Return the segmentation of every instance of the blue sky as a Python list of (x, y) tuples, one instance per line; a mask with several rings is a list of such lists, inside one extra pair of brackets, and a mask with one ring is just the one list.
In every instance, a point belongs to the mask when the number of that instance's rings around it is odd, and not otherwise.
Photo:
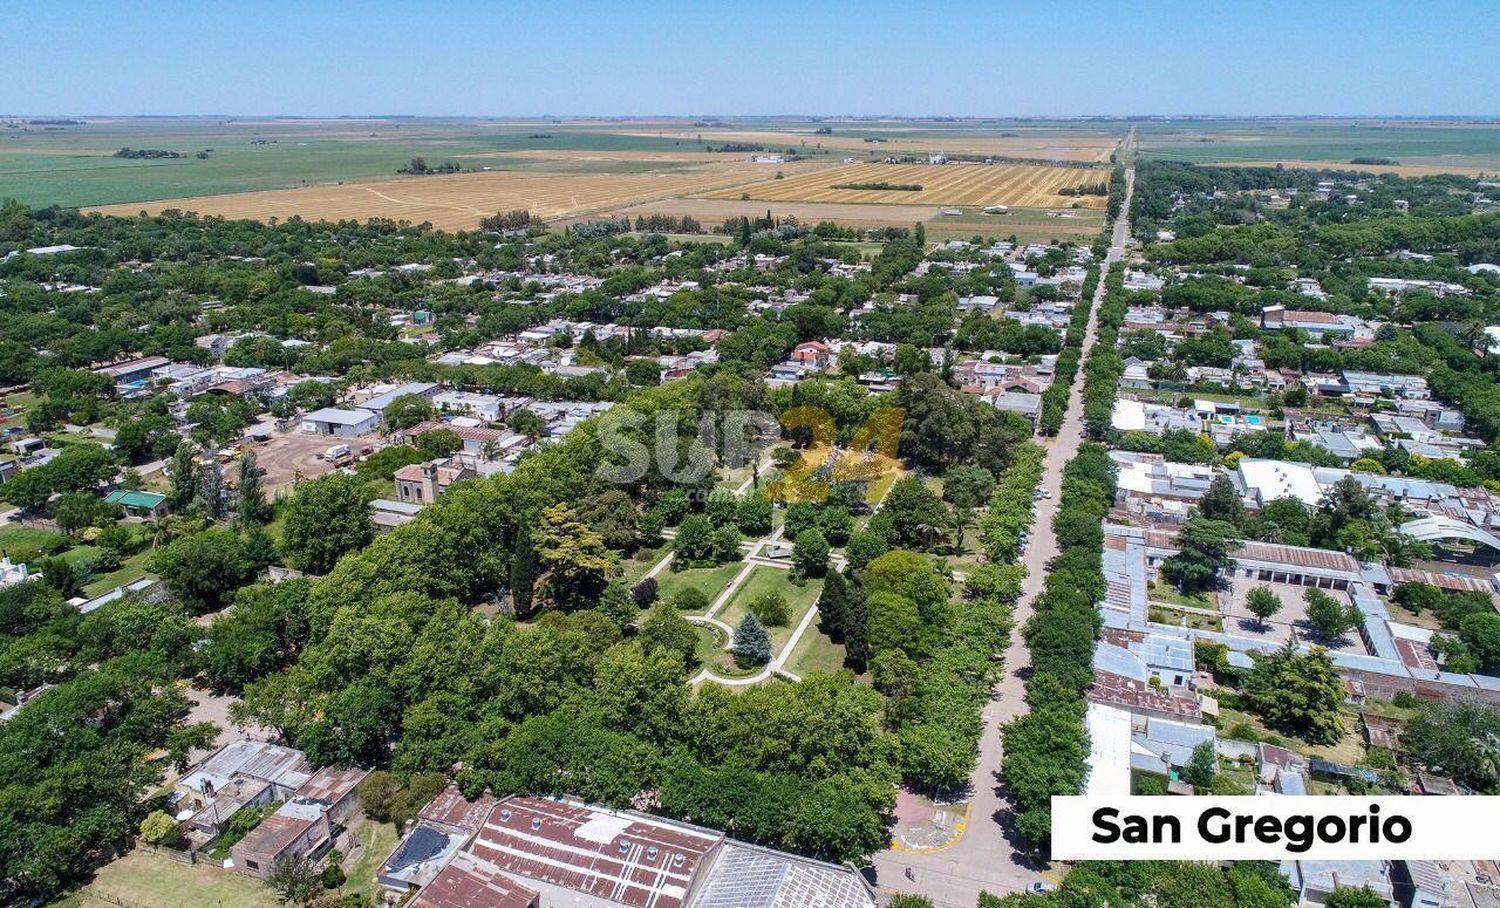
[(1500, 16), (1493, 0), (1242, 2), (1128, 0), (993, 2), (656, 2), (455, 2), (287, 0), (4, 0), (0, 13), (0, 114), (413, 114), (417, 115), (878, 114), (921, 115), (1321, 114), (1500, 115)]

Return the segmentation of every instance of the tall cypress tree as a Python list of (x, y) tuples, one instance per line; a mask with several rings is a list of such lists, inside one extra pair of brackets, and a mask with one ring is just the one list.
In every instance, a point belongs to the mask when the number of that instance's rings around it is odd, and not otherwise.
[(848, 586), (842, 575), (835, 571), (829, 571), (818, 605), (823, 630), (835, 641), (841, 641), (845, 638), (848, 613)]
[(846, 650), (846, 665), (858, 672), (864, 672), (871, 657), (869, 630), (869, 616), (867, 600), (865, 592), (857, 583), (851, 583), (848, 588), (847, 605), (844, 639)]
[(215, 521), (223, 516), (223, 475), (218, 463), (210, 460), (201, 465), (199, 473), (199, 484), (197, 500), (203, 516)]
[(197, 470), (193, 460), (193, 446), (186, 440), (179, 444), (170, 461), (171, 485), (168, 497), (173, 510), (179, 512), (186, 510), (192, 503), (198, 492), (199, 479)]
[(265, 520), (267, 509), (263, 493), (262, 484), (254, 453), (246, 449), (239, 459), (236, 490), (237, 496), (237, 519), (242, 529)]
[(525, 616), (531, 612), (538, 565), (537, 555), (531, 537), (530, 525), (524, 521), (520, 525), (515, 540), (510, 573), (510, 586), (514, 613), (518, 616)]

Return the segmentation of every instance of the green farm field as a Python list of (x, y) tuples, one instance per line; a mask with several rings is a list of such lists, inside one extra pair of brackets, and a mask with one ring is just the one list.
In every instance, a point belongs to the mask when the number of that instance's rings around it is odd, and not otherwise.
[[(588, 152), (703, 153), (707, 146), (691, 139), (633, 135), (541, 123), (491, 123), (463, 120), (219, 120), (207, 118), (122, 118), (55, 128), (0, 123), (0, 198), (15, 198), (32, 205), (86, 206), (138, 202), (390, 178), (414, 157), (424, 157), (431, 166), (454, 159), (466, 167), (565, 173), (634, 173), (680, 169), (684, 161), (585, 160)], [(125, 159), (111, 156), (123, 147), (181, 152), (185, 158)], [(194, 155), (212, 148), (204, 160)]]
[(1281, 119), (1225, 120), (1207, 119), (1141, 123), (1136, 130), (1140, 156), (1200, 163), (1310, 163), (1351, 167), (1354, 158), (1387, 158), (1416, 171), (1469, 173), (1500, 170), (1500, 121), (1325, 120)]

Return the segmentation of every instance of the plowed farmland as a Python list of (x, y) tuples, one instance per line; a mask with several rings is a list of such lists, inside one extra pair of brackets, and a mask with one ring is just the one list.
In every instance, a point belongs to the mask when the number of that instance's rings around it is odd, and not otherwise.
[[(152, 215), (168, 208), (236, 219), (286, 218), (295, 215), (311, 220), (390, 218), (418, 223), (426, 221), (441, 229), (473, 229), (483, 217), (502, 211), (525, 209), (545, 219), (590, 213), (652, 200), (696, 194), (722, 187), (748, 183), (767, 172), (763, 165), (724, 162), (664, 172), (603, 174), (496, 171), (314, 186), (292, 189), (181, 198), (145, 203), (128, 203), (92, 208), (105, 214), (132, 215), (144, 210)], [(795, 175), (799, 164), (778, 168)]]
[[(1001, 205), (1024, 207), (1067, 207), (1077, 203), (1083, 207), (1104, 208), (1107, 200), (1104, 196), (1088, 195), (1074, 197), (1059, 195), (1059, 189), (1109, 182), (1109, 170), (1025, 165), (979, 165), (975, 164), (915, 165), (860, 164), (835, 168), (702, 194), (709, 199), (750, 199), (764, 201), (976, 206)], [(851, 184), (921, 185), (920, 190), (834, 188)]]

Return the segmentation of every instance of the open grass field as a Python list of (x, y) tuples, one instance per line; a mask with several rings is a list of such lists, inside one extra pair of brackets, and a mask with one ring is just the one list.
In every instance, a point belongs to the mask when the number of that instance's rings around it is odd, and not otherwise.
[(101, 868), (91, 883), (82, 890), (56, 904), (73, 908), (176, 908), (187, 904), (233, 908), (274, 908), (282, 904), (275, 891), (252, 878), (208, 864), (187, 865), (153, 853), (147, 848), (139, 848)]
[[(1075, 203), (1091, 208), (1104, 208), (1105, 196), (1066, 197), (1058, 194), (1059, 189), (1109, 182), (1109, 170), (1028, 165), (907, 165), (855, 164), (703, 194), (708, 198), (733, 199), (747, 195), (752, 200), (909, 205), (1012, 205), (1028, 207), (1069, 206)], [(836, 188), (844, 185), (878, 183), (922, 186), (919, 191)]]
[[(327, 220), (384, 218), (430, 223), (439, 228), (454, 230), (476, 228), (481, 218), (503, 211), (525, 209), (542, 218), (551, 219), (754, 182), (766, 173), (766, 167), (742, 162), (722, 162), (663, 172), (590, 174), (566, 174), (502, 171), (411, 177), (280, 190), (171, 199), (162, 202), (120, 204), (92, 209), (108, 214), (132, 215), (144, 210), (152, 214), (170, 208), (235, 219), (287, 218), (295, 214), (309, 220)], [(784, 165), (792, 173), (801, 165)]]
[(1138, 124), (1137, 139), (1140, 156), (1204, 163), (1286, 164), (1290, 166), (1333, 166), (1378, 171), (1377, 165), (1351, 165), (1353, 158), (1387, 158), (1395, 161), (1394, 172), (1416, 175), (1441, 172), (1470, 173), (1500, 171), (1500, 123), (1493, 121), (1461, 121), (1256, 119), (1252, 120), (1184, 120)]

